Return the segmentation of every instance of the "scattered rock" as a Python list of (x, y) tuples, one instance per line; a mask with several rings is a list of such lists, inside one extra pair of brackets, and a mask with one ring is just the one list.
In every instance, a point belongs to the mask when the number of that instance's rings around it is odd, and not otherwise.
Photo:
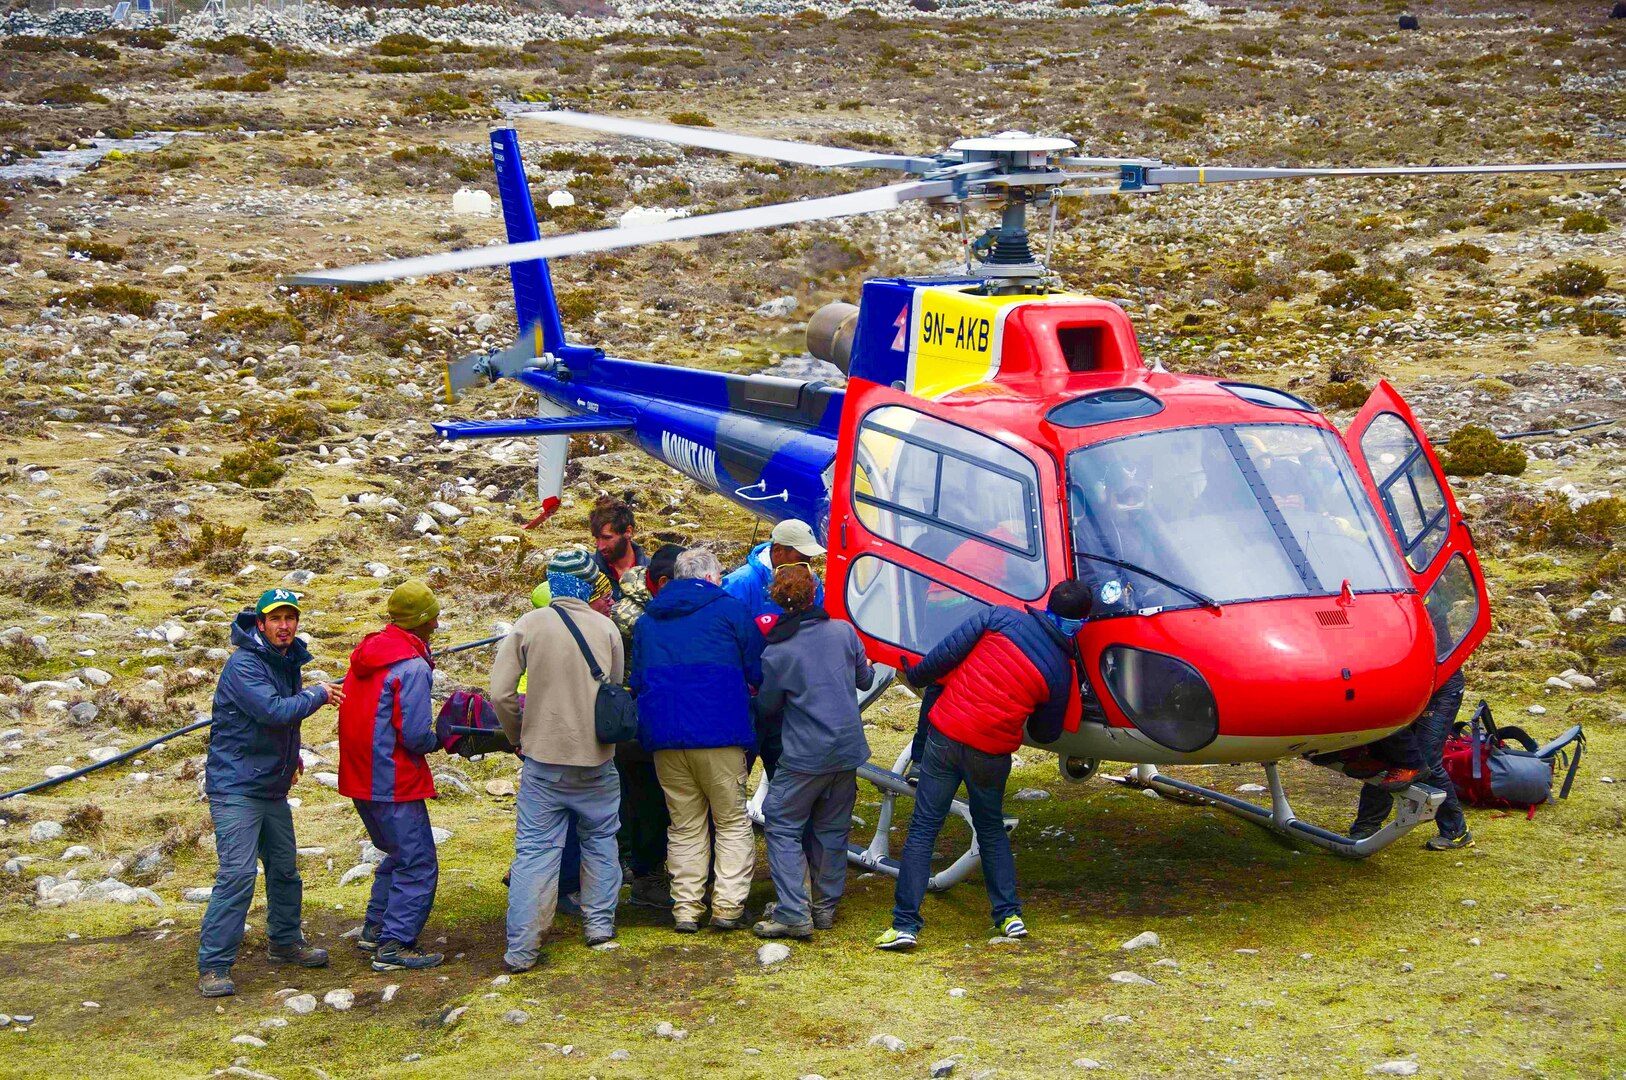
[(868, 1041), (868, 1047), (878, 1047), (888, 1052), (899, 1053), (906, 1050), (906, 1044), (899, 1038), (890, 1034), (882, 1033), (871, 1037)]
[(341, 988), (327, 992), (322, 1001), (336, 1011), (344, 1012), (352, 1008), (356, 997), (352, 990), (345, 988)]
[(249, 1034), (239, 1034), (230, 1040), (231, 1044), (247, 1046), (258, 1049), (266, 1048), (268, 1044), (265, 1040)]
[(1025, 788), (1018, 791), (1013, 797), (1016, 801), (1037, 801), (1049, 799), (1052, 793), (1044, 789), (1032, 788)]
[(630, 1052), (624, 1049), (614, 1049), (606, 1057), (611, 1061), (622, 1062), (630, 1060), (632, 1056)]
[(1368, 1072), (1375, 1075), (1410, 1076), (1416, 1075), (1420, 1068), (1417, 1062), (1403, 1059), (1388, 1061), (1371, 1067)]
[(1156, 985), (1153, 981), (1137, 973), (1125, 970), (1115, 972), (1109, 975), (1109, 980), (1115, 983), (1126, 985), (1145, 986), (1152, 986)]
[(795, 296), (783, 296), (759, 305), (754, 309), (757, 314), (772, 318), (784, 318), (795, 314), (799, 306), (799, 302)]
[(212, 894), (213, 886), (207, 887), (196, 887), (183, 890), (182, 899), (187, 902), (196, 903), (207, 903)]
[(668, 1021), (661, 1021), (656, 1026), (654, 1032), (655, 1037), (660, 1038), (680, 1041), (687, 1038), (688, 1034), (687, 1030), (677, 1028)]
[(64, 833), (64, 828), (59, 822), (48, 820), (43, 820), (33, 824), (29, 831), (29, 840), (33, 843), (45, 843), (59, 839)]
[(945, 1058), (933, 1063), (930, 1067), (930, 1077), (935, 1079), (948, 1077), (952, 1075), (957, 1065), (956, 1058)]
[(1146, 947), (1156, 948), (1161, 947), (1161, 938), (1156, 932), (1145, 931), (1123, 943), (1120, 948), (1125, 951), (1134, 951)]
[(441, 1022), (443, 1026), (450, 1026), (456, 1023), (467, 1010), (467, 1006), (460, 1006), (448, 1010), (442, 1017)]
[(299, 1015), (308, 1015), (314, 1012), (317, 1007), (316, 998), (310, 994), (299, 994), (286, 999), (283, 1003), (286, 1008)]
[(789, 958), (791, 954), (791, 948), (783, 942), (771, 941), (762, 945), (757, 951), (757, 958), (760, 965), (764, 967), (779, 963)]
[(319, 772), (314, 775), (313, 779), (321, 786), (336, 790), (338, 787), (339, 779), (336, 773), (328, 772)]
[(956, 987), (949, 990), (948, 995), (953, 999), (964, 999), (967, 995), (967, 991), (963, 988)]
[(513, 781), (506, 779), (493, 779), (485, 783), (484, 788), (488, 794), (497, 797), (512, 797), (516, 795), (517, 790)]
[(361, 863), (344, 872), (339, 881), (339, 886), (345, 886), (373, 875), (375, 867), (369, 863)]
[(524, 1010), (515, 1008), (507, 1011), (503, 1014), (502, 1019), (506, 1022), (511, 1024), (520, 1025), (527, 1023), (531, 1018), (529, 1013)]
[(381, 1002), (387, 1004), (393, 1001), (400, 988), (399, 984), (389, 984), (382, 990), (380, 998)]
[(1101, 1070), (1109, 1067), (1094, 1058), (1082, 1057), (1075, 1060), (1071, 1063), (1073, 1067), (1086, 1070)]

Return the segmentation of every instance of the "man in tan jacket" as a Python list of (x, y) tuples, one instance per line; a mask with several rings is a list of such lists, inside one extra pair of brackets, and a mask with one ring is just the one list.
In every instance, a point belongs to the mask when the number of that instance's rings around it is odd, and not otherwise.
[[(614, 746), (597, 741), (594, 718), (598, 687), (571, 627), (572, 623), (607, 679), (620, 683), (624, 667), (623, 640), (613, 621), (589, 605), (594, 586), (580, 574), (589, 557), (582, 551), (568, 551), (554, 557), (547, 570), (552, 603), (523, 615), (499, 647), (491, 676), (491, 701), (506, 734), (523, 756), (522, 779), (517, 801), (516, 851), (511, 873), (504, 968), (517, 974), (537, 964), (541, 937), (550, 927), (557, 907), (560, 864), (569, 819), (574, 816), (581, 847), (581, 903), (587, 945), (603, 944), (615, 936), (614, 915), (622, 880), (616, 837), (619, 827), (620, 781), (612, 759)], [(523, 673), (528, 683), (521, 715), (518, 685)]]

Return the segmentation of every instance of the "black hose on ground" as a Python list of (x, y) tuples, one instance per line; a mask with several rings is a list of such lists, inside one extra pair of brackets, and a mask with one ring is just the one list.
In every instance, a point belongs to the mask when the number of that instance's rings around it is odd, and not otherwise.
[[(132, 749), (58, 777), (48, 779), (17, 789), (0, 794), (0, 802), (13, 797), (48, 789), (108, 766), (125, 761), (143, 752), (170, 740), (208, 726), (213, 718), (201, 720), (159, 736)], [(503, 640), (504, 634), (430, 652), (432, 656), (441, 656), (466, 651)]]

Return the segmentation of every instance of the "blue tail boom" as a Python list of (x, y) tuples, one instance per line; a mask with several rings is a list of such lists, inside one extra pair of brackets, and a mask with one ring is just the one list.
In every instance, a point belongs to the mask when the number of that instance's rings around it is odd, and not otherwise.
[[(491, 147), (502, 212), (509, 243), (522, 243), (540, 239), (540, 232), (525, 175), (516, 129), (500, 128), (491, 132)], [(540, 324), (543, 350), (554, 355), (561, 355), (565, 340), (548, 264), (544, 259), (510, 265), (518, 324), (522, 333)]]

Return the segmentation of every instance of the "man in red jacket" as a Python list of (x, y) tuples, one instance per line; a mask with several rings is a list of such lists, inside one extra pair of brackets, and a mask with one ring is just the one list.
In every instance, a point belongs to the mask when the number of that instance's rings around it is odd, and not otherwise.
[(1007, 937), (1027, 936), (1017, 895), (1014, 855), (1003, 822), (1003, 799), (1014, 753), (1027, 734), (1042, 745), (1061, 736), (1070, 698), (1076, 686), (1074, 637), (1091, 611), (1091, 589), (1080, 581), (1066, 581), (1052, 589), (1046, 612), (986, 605), (957, 626), (917, 664), (906, 666), (904, 674), (912, 686), (940, 685), (925, 721), (926, 737), (912, 817), (899, 865), (892, 926), (874, 941), (877, 948), (890, 951), (913, 949), (923, 925), (920, 907), (930, 881), (932, 852), (956, 791), (964, 783), (996, 930)]
[(444, 957), (418, 949), (417, 941), (431, 911), (438, 881), (438, 864), (426, 802), (437, 795), (425, 755), (436, 748), (430, 696), (433, 669), (427, 641), (438, 625), (439, 604), (434, 595), (422, 582), (406, 581), (388, 599), (389, 624), (364, 638), (352, 654), (339, 715), (339, 792), (352, 799), (373, 844), (386, 855), (377, 868), (358, 947), (372, 953), (375, 972), (439, 966)]

